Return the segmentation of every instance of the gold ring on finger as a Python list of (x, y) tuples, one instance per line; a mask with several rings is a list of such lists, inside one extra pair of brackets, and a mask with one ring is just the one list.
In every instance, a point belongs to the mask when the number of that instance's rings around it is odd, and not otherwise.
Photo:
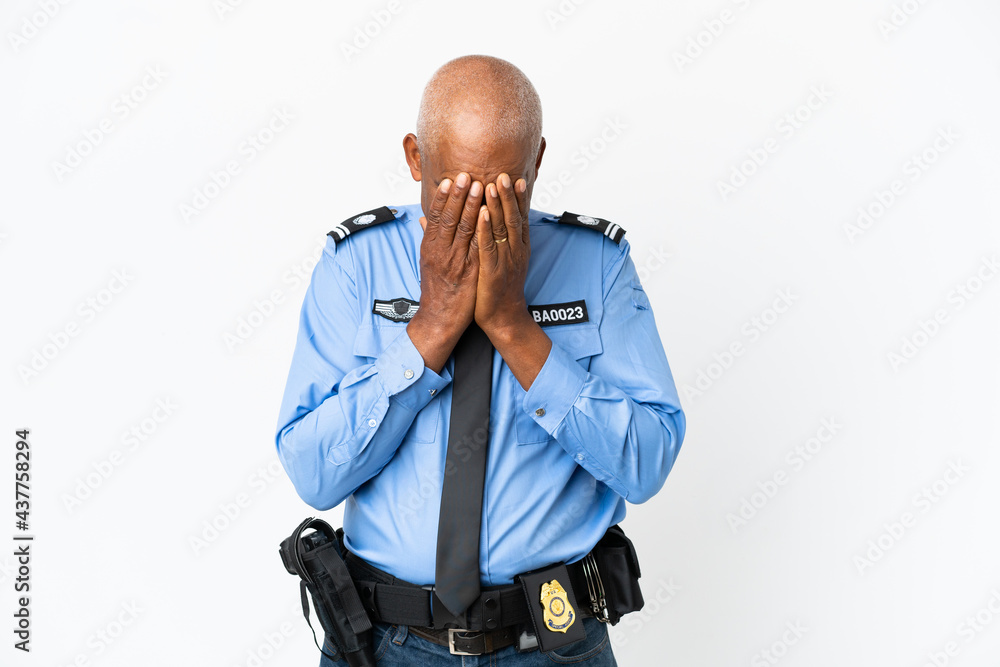
[(508, 237), (505, 237), (501, 239), (495, 239), (495, 242), (498, 243), (503, 243), (508, 241)]

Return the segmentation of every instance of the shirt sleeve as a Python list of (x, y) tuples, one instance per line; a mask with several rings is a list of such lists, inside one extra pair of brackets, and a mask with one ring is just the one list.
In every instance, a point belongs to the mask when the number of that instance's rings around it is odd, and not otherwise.
[(352, 349), (362, 318), (349, 249), (338, 250), (330, 239), (315, 269), (302, 304), (298, 334), (278, 419), (276, 442), (279, 459), (301, 498), (316, 509), (324, 510), (336, 506), (388, 464), (419, 411), (452, 379), (446, 368), (440, 375), (427, 368), (404, 328), (395, 339), (384, 348), (376, 359), (354, 356)]
[(603, 313), (599, 328), (603, 351), (591, 358), (590, 371), (586, 370), (564, 349), (554, 342), (546, 361), (523, 399), (522, 407), (577, 463), (632, 504), (645, 502), (660, 490), (678, 455), (686, 428), (685, 417), (648, 300), (629, 254), (627, 242), (623, 241), (604, 272)]

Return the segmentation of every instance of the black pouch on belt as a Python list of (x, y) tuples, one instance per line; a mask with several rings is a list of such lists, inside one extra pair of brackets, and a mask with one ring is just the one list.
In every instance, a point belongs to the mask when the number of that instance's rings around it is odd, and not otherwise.
[(610, 528), (594, 548), (593, 553), (604, 586), (607, 599), (607, 613), (610, 625), (615, 625), (624, 614), (642, 609), (644, 601), (638, 580), (641, 575), (635, 548), (619, 526), (615, 525)]
[(586, 638), (586, 633), (579, 614), (579, 609), (566, 566), (561, 563), (546, 569), (524, 574), (518, 576), (526, 597), (540, 652), (551, 651)]
[[(372, 623), (365, 610), (343, 559), (342, 546), (342, 530), (334, 531), (325, 521), (309, 518), (300, 524), (292, 534), (280, 544), (279, 553), (287, 572), (300, 577), (300, 590), (303, 613), (311, 628), (307, 593), (312, 595), (313, 604), (326, 637), (336, 650), (333, 655), (327, 654), (320, 645), (313, 632), (316, 643), (323, 655), (332, 660), (345, 659), (351, 667), (372, 667), (376, 664), (372, 644)], [(313, 533), (304, 533), (309, 529), (316, 529)]]

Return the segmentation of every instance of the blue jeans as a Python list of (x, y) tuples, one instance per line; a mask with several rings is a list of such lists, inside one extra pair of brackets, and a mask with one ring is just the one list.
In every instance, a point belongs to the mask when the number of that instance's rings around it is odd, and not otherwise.
[[(388, 667), (424, 666), (429, 667), (447, 666), (462, 667), (491, 667), (495, 665), (529, 667), (562, 664), (585, 665), (591, 667), (617, 667), (610, 642), (606, 625), (591, 617), (583, 617), (582, 621), (587, 635), (585, 639), (548, 653), (534, 651), (519, 653), (514, 645), (489, 654), (474, 656), (458, 656), (450, 654), (448, 647), (439, 645), (409, 633), (407, 626), (390, 625), (379, 622), (374, 623), (373, 636), (374, 653), (378, 665)], [(341, 667), (347, 664), (344, 660), (334, 662), (323, 656), (319, 667)]]

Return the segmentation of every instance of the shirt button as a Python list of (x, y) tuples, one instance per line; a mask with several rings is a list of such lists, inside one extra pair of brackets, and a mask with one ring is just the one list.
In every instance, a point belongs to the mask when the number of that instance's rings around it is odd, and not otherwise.
[(410, 379), (414, 376), (414, 372), (410, 369), (406, 369), (403, 374), (406, 379)]
[(575, 458), (576, 458), (577, 461), (583, 461), (585, 457), (584, 456), (582, 453), (578, 453)]
[(539, 417), (541, 417), (545, 415), (545, 409), (543, 408), (539, 408), (535, 410), (535, 415)]
[(369, 427), (370, 427), (374, 428), (377, 424), (377, 421), (374, 419), (370, 419), (368, 422)]
[(430, 388), (429, 393), (431, 396), (435, 395), (437, 390), (435, 389), (431, 389)]

